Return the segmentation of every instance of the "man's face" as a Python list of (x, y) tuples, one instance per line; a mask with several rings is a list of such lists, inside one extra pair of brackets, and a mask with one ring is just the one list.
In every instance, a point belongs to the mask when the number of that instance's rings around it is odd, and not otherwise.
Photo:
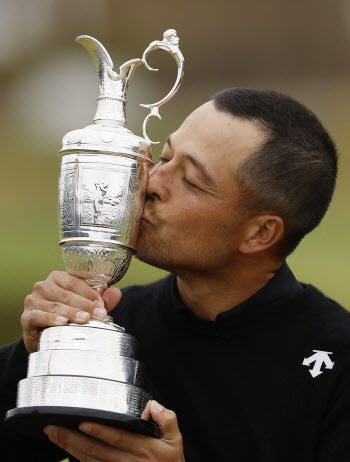
[(158, 267), (177, 273), (184, 271), (211, 271), (231, 265), (239, 246), (242, 237), (243, 221), (239, 213), (239, 192), (234, 173), (239, 163), (250, 155), (263, 142), (264, 136), (256, 124), (232, 116), (216, 110), (213, 102), (208, 102), (194, 111), (168, 139), (163, 149), (160, 161), (151, 172), (147, 187), (148, 199), (145, 206), (144, 218), (141, 224), (137, 245), (139, 259)]

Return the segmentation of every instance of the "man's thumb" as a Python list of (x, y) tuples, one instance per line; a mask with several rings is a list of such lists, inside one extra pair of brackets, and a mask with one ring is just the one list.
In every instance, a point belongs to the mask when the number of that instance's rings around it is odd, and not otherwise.
[(159, 426), (161, 438), (167, 440), (172, 440), (177, 439), (182, 436), (179, 431), (176, 414), (171, 410), (167, 409), (160, 404), (156, 400), (151, 400), (149, 409), (150, 415), (155, 423)]
[(104, 290), (102, 294), (102, 299), (103, 299), (105, 303), (105, 307), (107, 311), (108, 312), (115, 308), (117, 304), (118, 304), (120, 300), (122, 295), (120, 289), (115, 287), (111, 287)]

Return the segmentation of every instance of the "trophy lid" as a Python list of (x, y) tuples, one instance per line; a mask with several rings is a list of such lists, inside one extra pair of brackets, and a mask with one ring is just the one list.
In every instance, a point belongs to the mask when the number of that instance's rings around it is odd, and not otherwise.
[[(62, 148), (59, 152), (60, 155), (70, 154), (74, 151), (89, 151), (143, 158), (151, 161), (152, 153), (150, 145), (155, 143), (148, 138), (147, 131), (148, 120), (153, 117), (161, 118), (159, 111), (159, 107), (169, 100), (176, 93), (183, 78), (184, 64), (184, 58), (178, 46), (179, 40), (174, 29), (165, 31), (162, 41), (154, 41), (144, 51), (142, 59), (137, 58), (128, 61), (121, 65), (118, 73), (113, 70), (113, 62), (103, 45), (92, 37), (85, 35), (77, 37), (76, 41), (84, 46), (94, 60), (98, 72), (100, 93), (98, 99), (98, 105), (93, 124), (82, 129), (74, 130), (65, 135), (62, 141)], [(150, 112), (145, 119), (143, 125), (143, 138), (135, 135), (126, 128), (126, 98), (130, 80), (136, 68), (142, 63), (149, 71), (158, 71), (148, 65), (147, 60), (148, 53), (156, 49), (161, 49), (170, 53), (174, 58), (178, 66), (178, 72), (176, 82), (168, 95), (158, 102), (150, 104), (141, 104), (142, 107), (150, 108)]]

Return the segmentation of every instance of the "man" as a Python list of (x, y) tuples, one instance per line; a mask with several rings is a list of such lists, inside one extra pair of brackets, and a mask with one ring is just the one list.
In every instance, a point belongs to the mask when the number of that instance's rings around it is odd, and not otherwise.
[[(85, 282), (61, 272), (53, 272), (46, 281), (35, 284), (33, 294), (27, 297), (22, 317), (23, 341), (4, 348), (1, 359), (6, 369), (1, 384), (4, 411), (14, 406), (16, 381), (25, 376), (26, 353), (37, 350), (40, 328), (72, 322), (86, 323), (90, 317), (103, 318), (107, 311), (140, 341), (143, 361), (148, 368), (149, 390), (156, 400), (149, 403), (143, 417), (152, 418), (160, 427), (161, 436), (158, 440), (90, 423), (82, 424), (80, 433), (50, 425), (45, 431), (55, 446), (46, 445), (46, 460), (60, 460), (57, 446), (82, 461), (156, 461), (160, 462), (253, 461), (300, 461), (335, 462), (348, 461), (350, 456), (350, 316), (347, 311), (326, 297), (314, 287), (297, 282), (284, 260), (298, 244), (304, 235), (317, 226), (327, 209), (333, 193), (337, 170), (336, 152), (332, 140), (313, 113), (289, 97), (270, 91), (227, 89), (193, 112), (167, 140), (160, 161), (151, 173), (148, 184), (148, 195), (138, 240), (138, 258), (172, 273), (165, 279), (146, 286), (136, 286), (125, 289), (121, 300), (118, 288), (105, 288), (101, 299)], [(25, 449), (40, 447), (36, 443), (26, 440)]]

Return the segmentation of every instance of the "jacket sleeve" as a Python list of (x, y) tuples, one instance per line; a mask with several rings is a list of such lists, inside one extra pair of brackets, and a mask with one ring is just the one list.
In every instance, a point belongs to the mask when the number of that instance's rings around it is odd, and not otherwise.
[(350, 462), (350, 364), (342, 373), (339, 381), (333, 392), (327, 407), (328, 408), (322, 426), (317, 453), (316, 462)]
[(27, 373), (28, 354), (24, 344), (23, 338), (13, 343), (0, 348), (0, 442), (1, 448), (0, 452), (2, 461), (15, 461), (34, 460), (37, 462), (56, 462), (66, 458), (67, 454), (48, 440), (43, 440), (26, 437), (9, 430), (4, 423), (5, 416), (7, 411), (16, 407), (16, 400), (17, 386), (18, 382), (26, 377)]

